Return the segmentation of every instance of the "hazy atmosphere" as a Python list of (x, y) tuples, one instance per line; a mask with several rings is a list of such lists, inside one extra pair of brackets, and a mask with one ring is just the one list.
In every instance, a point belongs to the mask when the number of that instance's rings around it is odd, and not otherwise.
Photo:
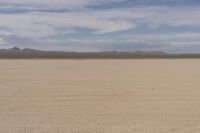
[(0, 0), (0, 48), (9, 48), (15, 46), (22, 48), (26, 47), (44, 50), (82, 51), (110, 51), (114, 50), (123, 51), (138, 51), (136, 50), (160, 51), (176, 53), (200, 53), (200, 4), (199, 0), (41, 0)]

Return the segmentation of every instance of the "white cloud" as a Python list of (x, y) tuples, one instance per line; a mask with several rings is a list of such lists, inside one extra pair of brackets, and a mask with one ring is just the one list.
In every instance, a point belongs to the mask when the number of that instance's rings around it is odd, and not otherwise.
[(87, 4), (90, 0), (1, 0), (1, 3), (15, 5), (20, 5), (35, 6), (41, 6), (56, 7), (60, 7), (69, 6), (67, 7), (74, 6), (83, 6)]
[(97, 12), (98, 14), (105, 15), (105, 16), (109, 14), (109, 16), (119, 17), (127, 19), (131, 19), (136, 21), (140, 20), (139, 21), (147, 23), (150, 25), (153, 25), (153, 27), (156, 27), (162, 24), (164, 24), (174, 26), (200, 26), (200, 13), (199, 15), (200, 10), (200, 6), (191, 6), (187, 7), (179, 6), (174, 7), (162, 6), (141, 6), (139, 7), (114, 9), (108, 10), (104, 10), (100, 12)]
[[(64, 27), (65, 29), (73, 27), (81, 27), (90, 28), (96, 30), (96, 33), (102, 34), (105, 33), (118, 31), (132, 29), (137, 27), (136, 22), (142, 22), (148, 24), (151, 28), (155, 28), (163, 24), (174, 26), (200, 26), (200, 7), (178, 7), (174, 8), (168, 7), (136, 7), (134, 8), (119, 9), (99, 10), (82, 10), (82, 12), (77, 11), (62, 13), (56, 13), (40, 12), (20, 14), (0, 14), (1, 21), (0, 22), (0, 26), (5, 27), (11, 29), (11, 33), (18, 34), (24, 36), (43, 37), (59, 33), (60, 32), (55, 30), (55, 27)], [(80, 0), (73, 3), (82, 3), (83, 0)], [(50, 1), (52, 0), (45, 0), (44, 3)], [(73, 2), (71, 0), (67, 3)], [(35, 2), (40, 2), (36, 0)]]
[(87, 6), (103, 4), (108, 3), (115, 1), (115, 2), (118, 1), (123, 1), (121, 0), (108, 0), (110, 1), (106, 0), (1, 0), (0, 3), (0, 7), (3, 6), (21, 6), (38, 7), (46, 7), (57, 8), (62, 7), (67, 8), (65, 7), (70, 8), (83, 8)]
[(150, 11), (146, 11), (151, 13), (146, 13), (142, 15), (141, 14), (141, 18), (150, 23), (157, 24), (165, 24), (173, 26), (200, 26), (200, 16), (199, 11), (200, 13), (200, 7), (198, 6), (194, 7), (176, 7), (172, 8), (168, 7), (162, 8), (155, 8), (154, 10)]
[(124, 30), (132, 28), (135, 28), (136, 26), (135, 24), (126, 20), (115, 20), (109, 19), (109, 16), (99, 15), (98, 15), (94, 13), (86, 12), (88, 13), (73, 12), (75, 13), (38, 13), (18, 14), (14, 14), (10, 15), (4, 14), (0, 14), (0, 16), (3, 21), (0, 21), (0, 25), (1, 27), (5, 27), (9, 29), (12, 29), (12, 33), (17, 35), (35, 37), (43, 37), (52, 35), (60, 31), (56, 31), (55, 27), (62, 27), (66, 28), (77, 27), (91, 28), (92, 29), (97, 30), (97, 33), (104, 33), (117, 31)]

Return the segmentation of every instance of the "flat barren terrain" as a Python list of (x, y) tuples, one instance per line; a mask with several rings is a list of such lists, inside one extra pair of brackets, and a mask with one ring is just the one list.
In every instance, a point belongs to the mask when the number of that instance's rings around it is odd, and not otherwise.
[(133, 60), (0, 60), (0, 133), (200, 133), (200, 60), (196, 59), (137, 59)]

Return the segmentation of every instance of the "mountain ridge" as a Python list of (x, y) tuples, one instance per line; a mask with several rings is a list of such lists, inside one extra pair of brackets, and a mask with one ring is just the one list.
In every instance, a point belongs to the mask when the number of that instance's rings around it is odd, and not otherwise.
[(0, 49), (0, 59), (41, 59), (39, 58), (46, 59), (125, 59), (144, 58), (200, 58), (200, 54), (168, 54), (164, 52), (160, 51), (112, 51), (92, 52), (77, 52), (53, 51), (44, 51), (35, 49), (27, 48), (21, 49), (17, 47), (11, 47), (13, 48), (5, 49)]
[(67, 51), (69, 52), (65, 51), (53, 51), (41, 50), (29, 48), (24, 48), (22, 49), (18, 47), (11, 47), (13, 48), (4, 49), (0, 49), (0, 52), (55, 52), (70, 53), (127, 53), (142, 54), (166, 54), (165, 52), (159, 51), (107, 51), (91, 52), (84, 52), (70, 51), (71, 52)]

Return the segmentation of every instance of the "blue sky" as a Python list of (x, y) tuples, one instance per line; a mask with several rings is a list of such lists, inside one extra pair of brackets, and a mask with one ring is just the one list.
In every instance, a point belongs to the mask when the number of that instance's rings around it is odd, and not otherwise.
[(0, 0), (0, 48), (9, 48), (15, 46), (22, 48), (32, 48), (46, 50), (80, 51), (110, 51), (114, 50), (123, 51), (136, 51), (140, 50), (147, 51), (161, 51), (173, 53), (200, 53), (200, 0)]

